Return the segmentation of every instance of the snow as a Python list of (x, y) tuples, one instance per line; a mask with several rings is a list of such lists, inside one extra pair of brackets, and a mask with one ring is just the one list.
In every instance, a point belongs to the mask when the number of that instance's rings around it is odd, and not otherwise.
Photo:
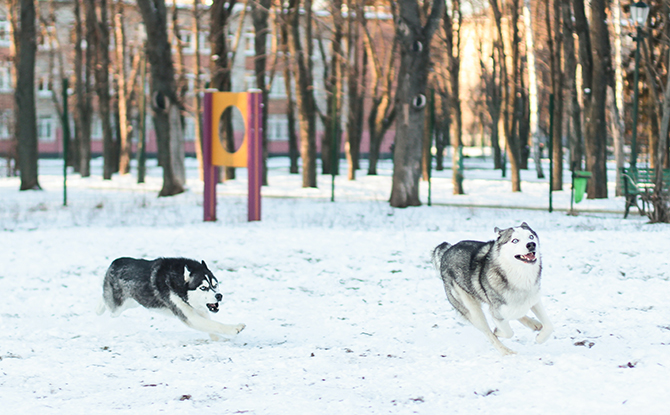
[[(565, 190), (553, 194), (555, 212), (548, 213), (548, 181), (536, 179), (534, 170), (522, 171), (522, 193), (512, 193), (509, 181), (490, 169), (490, 159), (467, 158), (464, 185), (467, 195), (453, 196), (449, 171), (437, 172), (431, 186), (433, 206), (426, 206), (428, 184), (421, 183), (422, 207), (395, 210), (389, 207), (391, 164), (383, 161), (378, 177), (367, 177), (362, 169), (356, 182), (337, 177), (334, 203), (330, 201), (330, 176), (319, 176), (319, 189), (301, 189), (300, 176), (287, 174), (287, 159), (270, 160), (270, 186), (263, 189), (263, 221), (246, 223), (246, 172), (238, 168), (239, 179), (218, 186), (218, 222), (202, 223), (202, 188), (193, 159), (188, 161), (188, 192), (171, 198), (157, 198), (162, 172), (152, 164), (146, 185), (137, 185), (133, 176), (101, 180), (101, 160), (94, 160), (93, 176), (85, 179), (69, 172), (67, 207), (63, 207), (62, 168), (58, 160), (40, 160), (40, 181), (44, 191), (19, 192), (19, 179), (0, 177), (0, 401), (3, 413), (75, 414), (220, 413), (277, 414), (464, 414), (667, 413), (670, 402), (670, 282), (668, 278), (670, 226), (650, 224), (635, 211), (623, 220), (624, 199), (586, 200), (576, 206), (578, 215), (569, 215), (569, 174), (565, 176)], [(539, 233), (543, 258), (543, 299), (556, 331), (545, 344), (535, 344), (535, 333), (513, 322), (514, 338), (501, 340), (517, 354), (502, 358), (479, 331), (459, 318), (447, 302), (443, 287), (429, 260), (430, 250), (440, 242), (467, 239), (487, 240), (494, 237), (493, 228), (519, 225), (524, 220)], [(129, 309), (117, 318), (93, 313), (100, 297), (102, 276), (113, 259), (122, 256), (143, 257), (182, 256), (205, 260), (220, 281), (225, 303), (213, 318), (224, 323), (248, 325), (238, 336), (216, 342), (171, 317), (141, 308)]]

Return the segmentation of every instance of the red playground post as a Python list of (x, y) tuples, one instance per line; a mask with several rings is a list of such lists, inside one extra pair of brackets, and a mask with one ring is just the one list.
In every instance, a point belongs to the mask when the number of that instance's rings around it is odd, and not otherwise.
[[(204, 191), (203, 209), (204, 213), (204, 221), (216, 221), (216, 186), (218, 174), (218, 166), (241, 167), (248, 167), (248, 221), (261, 221), (262, 153), (262, 144), (261, 140), (262, 130), (262, 92), (235, 93), (227, 92), (206, 92), (204, 98), (203, 147)], [(214, 132), (218, 130), (220, 117), (224, 110), (231, 106), (237, 107), (242, 114), (246, 128), (243, 141), (238, 150), (233, 153), (227, 152), (221, 144), (220, 140), (214, 138)]]

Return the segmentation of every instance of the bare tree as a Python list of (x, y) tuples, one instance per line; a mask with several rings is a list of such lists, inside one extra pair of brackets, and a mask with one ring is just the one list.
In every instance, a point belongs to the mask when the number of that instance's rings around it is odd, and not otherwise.
[(333, 0), (330, 2), (331, 8), (332, 24), (326, 25), (332, 30), (332, 34), (329, 38), (330, 42), (330, 53), (326, 53), (321, 36), (322, 30), (317, 31), (318, 40), (324, 66), (324, 82), (326, 95), (326, 113), (318, 113), (321, 117), (325, 130), (322, 136), (321, 149), (322, 174), (338, 174), (338, 163), (332, 163), (339, 159), (339, 137), (341, 130), (341, 119), (343, 76), (343, 51), (342, 44), (344, 20), (342, 14), (342, 0)]
[(131, 145), (130, 138), (130, 127), (128, 121), (128, 92), (133, 89), (128, 88), (128, 83), (126, 71), (127, 59), (127, 48), (125, 32), (124, 5), (123, 1), (117, 0), (115, 5), (114, 26), (116, 76), (117, 78), (117, 103), (119, 115), (120, 147), (119, 170), (120, 174), (126, 174), (130, 172)]
[(563, 88), (563, 74), (561, 56), (562, 56), (563, 30), (561, 23), (561, 17), (562, 13), (560, 0), (554, 0), (553, 5), (553, 32), (551, 22), (551, 14), (549, 11), (549, 0), (547, 0), (546, 14), (550, 55), (551, 79), (552, 93), (554, 97), (553, 118), (553, 129), (552, 133), (553, 141), (551, 151), (554, 162), (552, 180), (551, 186), (552, 190), (562, 190), (563, 178), (562, 142)]
[[(369, 83), (371, 100), (367, 123), (370, 140), (368, 175), (376, 175), (378, 161), (384, 136), (393, 124), (396, 118), (395, 91), (393, 87), (397, 79), (398, 43), (398, 39), (395, 35), (389, 43), (385, 40), (379, 32), (379, 39), (374, 38), (374, 34), (365, 19), (362, 26), (365, 33), (364, 42), (366, 53), (371, 63), (370, 79)], [(390, 1), (391, 6), (394, 10), (394, 16), (397, 14), (394, 9), (395, 3)], [(379, 42), (384, 42), (385, 47), (378, 47)]]
[[(210, 38), (212, 59), (210, 67), (211, 78), (210, 87), (218, 89), (220, 91), (232, 91), (231, 65), (234, 59), (229, 59), (228, 36), (228, 24), (237, 0), (213, 0), (210, 9)], [(233, 152), (235, 148), (232, 126), (232, 111), (225, 111), (220, 127), (219, 134), (223, 133), (227, 151)], [(227, 166), (224, 170), (226, 180), (235, 179), (235, 169)], [(240, 29), (243, 25), (244, 19), (240, 18)]]
[(289, 170), (290, 174), (298, 174), (299, 170), (298, 166), (299, 152), (297, 140), (295, 112), (296, 105), (293, 93), (293, 88), (292, 75), (294, 71), (293, 63), (289, 55), (289, 35), (290, 23), (288, 17), (288, 4), (277, 4), (275, 7), (277, 11), (275, 14), (275, 24), (277, 28), (279, 40), (279, 51), (283, 59), (283, 71), (285, 86), (285, 90), (287, 95), (286, 102), (286, 107), (287, 129), (289, 149), (289, 159), (290, 163)]
[(268, 21), (271, 4), (271, 0), (258, 0), (251, 2), (252, 12), (252, 17), (255, 34), (255, 50), (254, 69), (256, 81), (256, 87), (261, 91), (263, 104), (261, 121), (262, 123), (262, 149), (263, 168), (262, 181), (263, 185), (268, 185), (267, 161), (268, 157), (268, 150), (267, 123), (269, 103), (268, 100), (268, 87), (266, 81), (267, 50), (266, 45), (269, 32)]
[(419, 193), (419, 180), (421, 176), (421, 150), (423, 137), (425, 108), (427, 102), (426, 91), (430, 61), (430, 41), (439, 25), (445, 5), (443, 1), (433, 1), (425, 25), (421, 20), (421, 11), (417, 0), (399, 0), (399, 13), (396, 23), (396, 31), (399, 41), (401, 53), (401, 60), (396, 98), (396, 106), (400, 112), (396, 126), (393, 179), (390, 203), (392, 207), (420, 206)]
[(574, 28), (572, 10), (570, 2), (562, 2), (563, 25), (564, 35), (564, 55), (565, 89), (567, 93), (566, 106), (569, 110), (571, 123), (569, 138), (570, 160), (570, 166), (571, 170), (581, 170), (583, 163), (583, 137), (582, 133), (581, 110), (576, 87), (576, 73), (577, 63), (574, 36), (573, 38)]
[[(92, 101), (93, 92), (91, 83), (93, 75), (95, 44), (94, 36), (95, 30), (94, 26), (87, 23), (91, 21), (84, 16), (88, 9), (85, 2), (82, 11), (82, 0), (74, 0), (75, 31), (75, 43), (74, 47), (75, 53), (74, 61), (75, 79), (75, 110), (73, 115), (75, 124), (75, 171), (79, 172), (82, 177), (90, 177), (91, 145)], [(87, 44), (86, 52), (83, 51), (83, 44), (85, 40)]]
[(95, 52), (95, 68), (94, 72), (96, 93), (98, 97), (98, 112), (101, 120), (103, 139), (103, 179), (110, 180), (118, 166), (115, 155), (111, 122), (109, 74), (110, 63), (109, 54), (109, 25), (107, 0), (85, 0), (86, 9), (87, 27), (94, 32), (94, 38), (89, 40), (94, 41), (93, 45), (87, 41), (87, 47), (93, 47)]
[(364, 116), (364, 107), (365, 81), (367, 73), (367, 57), (361, 32), (366, 20), (363, 4), (361, 0), (348, 0), (347, 4), (349, 12), (347, 18), (347, 56), (347, 82), (348, 104), (346, 143), (345, 151), (348, 162), (348, 180), (355, 180), (356, 171), (360, 168), (360, 147), (362, 139)]
[(201, 78), (202, 70), (200, 60), (200, 36), (201, 30), (200, 17), (201, 15), (200, 10), (201, 0), (193, 0), (193, 18), (192, 33), (194, 45), (194, 61), (193, 59), (194, 87), (193, 107), (194, 119), (195, 153), (198, 164), (199, 177), (203, 180), (203, 155), (201, 131), (202, 119), (202, 104), (200, 94), (202, 89)]
[(38, 179), (38, 146), (36, 121), (35, 82), (36, 36), (36, 13), (34, 0), (21, 0), (17, 2), (11, 1), (8, 8), (11, 14), (10, 18), (14, 29), (16, 80), (14, 99), (15, 97), (16, 119), (15, 129), (18, 143), (18, 156), (21, 182), (19, 190), (36, 190), (41, 189)]
[(300, 122), (300, 146), (303, 169), (303, 187), (317, 187), (316, 164), (316, 105), (313, 92), (312, 57), (312, 0), (304, 0), (304, 21), (303, 25), (304, 37), (304, 48), (300, 34), (301, 0), (289, 0), (288, 18), (289, 30), (289, 50), (295, 66), (296, 96)]
[(173, 63), (171, 49), (168, 41), (167, 22), (167, 11), (164, 0), (138, 0), (138, 5), (144, 21), (147, 32), (147, 56), (151, 66), (151, 93), (154, 124), (163, 174), (163, 186), (158, 196), (170, 196), (184, 192), (185, 175), (184, 166), (184, 151), (179, 102), (177, 97)]
[(591, 38), (593, 42), (592, 60), (593, 64), (592, 71), (592, 77), (593, 81), (588, 109), (585, 140), (586, 148), (586, 167), (592, 174), (592, 180), (588, 181), (587, 190), (589, 199), (602, 198), (607, 198), (607, 179), (606, 160), (607, 151), (606, 147), (607, 141), (606, 102), (607, 82), (611, 74), (609, 35), (606, 19), (606, 0), (591, 0)]
[(449, 96), (453, 130), (451, 134), (452, 156), (452, 176), (453, 194), (464, 194), (463, 184), (462, 159), (462, 117), (459, 82), (460, 84), (460, 50), (462, 17), (459, 0), (453, 0), (451, 14), (445, 11), (443, 20), (445, 35), (445, 40), (447, 63), (449, 69), (450, 91)]

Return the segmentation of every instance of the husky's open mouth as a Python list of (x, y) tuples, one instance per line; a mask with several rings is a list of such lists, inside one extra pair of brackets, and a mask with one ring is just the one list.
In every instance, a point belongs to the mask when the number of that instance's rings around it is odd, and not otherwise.
[(536, 257), (534, 252), (531, 252), (525, 255), (516, 255), (515, 258), (520, 260), (526, 263), (533, 263), (536, 261)]
[(206, 305), (210, 312), (215, 313), (217, 313), (219, 310), (219, 304), (217, 303), (208, 303)]

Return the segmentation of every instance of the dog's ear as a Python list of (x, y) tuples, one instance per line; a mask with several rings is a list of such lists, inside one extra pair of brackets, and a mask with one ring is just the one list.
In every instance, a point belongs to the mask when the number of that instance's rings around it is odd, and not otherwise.
[(524, 221), (520, 226), (520, 227), (525, 228), (530, 228), (528, 224)]
[(184, 269), (183, 271), (184, 277), (184, 281), (187, 283), (189, 283), (191, 279), (191, 273), (187, 265), (184, 265)]
[(207, 269), (207, 266), (204, 260), (202, 260), (201, 263), (203, 267)]
[(500, 228), (496, 227), (495, 226), (494, 231), (495, 233), (499, 234), (503, 231)]

